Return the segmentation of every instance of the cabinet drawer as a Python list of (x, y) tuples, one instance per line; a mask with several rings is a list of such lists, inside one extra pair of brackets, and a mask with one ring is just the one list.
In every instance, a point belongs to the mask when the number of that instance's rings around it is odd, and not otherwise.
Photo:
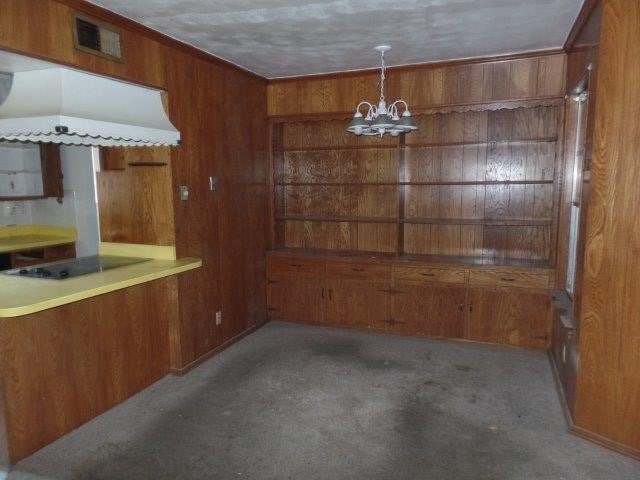
[(490, 286), (509, 286), (518, 287), (541, 288), (548, 288), (549, 284), (549, 274), (535, 273), (511, 270), (471, 270), (469, 277), (469, 283), (473, 285)]
[(363, 279), (372, 280), (385, 280), (390, 281), (391, 277), (391, 265), (379, 265), (359, 263), (343, 262), (328, 262), (326, 267), (328, 276), (335, 276), (345, 278)]
[(441, 283), (462, 284), (466, 283), (467, 270), (455, 269), (434, 268), (420, 267), (412, 267), (396, 266), (394, 269), (394, 280), (400, 284), (414, 284), (437, 283)]
[(325, 262), (323, 260), (295, 257), (271, 257), (268, 261), (268, 270), (270, 275), (287, 274), (320, 274), (324, 273)]

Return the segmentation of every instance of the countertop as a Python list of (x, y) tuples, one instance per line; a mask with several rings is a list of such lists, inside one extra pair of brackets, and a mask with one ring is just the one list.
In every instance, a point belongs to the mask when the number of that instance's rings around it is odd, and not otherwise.
[[(202, 265), (201, 260), (193, 258), (171, 259), (162, 254), (162, 249), (167, 247), (152, 247), (147, 251), (152, 254), (154, 249), (160, 249), (161, 257), (144, 262), (96, 273), (60, 280), (29, 278), (0, 274), (0, 318), (16, 317), (41, 311), (154, 280), (198, 268)], [(125, 247), (121, 253), (126, 256), (127, 251)], [(102, 253), (107, 249), (101, 246)], [(110, 245), (111, 252), (115, 246)]]
[(16, 226), (0, 227), (0, 254), (48, 247), (73, 243), (75, 243), (77, 238), (76, 230), (72, 228), (55, 227), (42, 225), (22, 225)]

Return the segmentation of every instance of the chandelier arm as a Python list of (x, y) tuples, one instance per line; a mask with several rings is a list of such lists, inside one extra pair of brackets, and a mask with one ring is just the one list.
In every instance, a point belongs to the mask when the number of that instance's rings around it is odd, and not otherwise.
[(364, 105), (368, 106), (369, 111), (373, 105), (370, 103), (366, 101), (362, 101), (357, 105), (356, 110), (356, 112), (360, 112), (360, 107)]

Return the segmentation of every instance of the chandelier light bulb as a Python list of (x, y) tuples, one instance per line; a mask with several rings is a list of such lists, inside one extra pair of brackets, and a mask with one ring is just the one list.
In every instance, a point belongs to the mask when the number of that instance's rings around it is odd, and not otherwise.
[[(367, 135), (365, 136), (378, 135), (381, 137), (386, 133), (390, 133), (392, 137), (397, 137), (401, 133), (408, 133), (418, 129), (414, 123), (409, 110), (407, 102), (401, 99), (396, 100), (387, 106), (384, 91), (386, 75), (385, 52), (389, 51), (391, 47), (387, 45), (381, 45), (374, 48), (380, 53), (381, 66), (380, 73), (380, 96), (377, 105), (366, 101), (360, 102), (357, 106), (352, 120), (347, 129), (347, 131), (356, 135)], [(404, 109), (401, 117), (398, 113), (398, 106), (403, 106)], [(367, 108), (366, 118), (360, 110), (362, 106)]]

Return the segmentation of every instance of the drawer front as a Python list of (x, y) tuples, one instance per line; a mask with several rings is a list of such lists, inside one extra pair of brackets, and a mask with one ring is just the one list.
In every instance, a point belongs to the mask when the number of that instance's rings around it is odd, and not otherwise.
[(391, 281), (391, 265), (379, 265), (362, 263), (342, 262), (328, 262), (326, 266), (327, 275), (336, 277), (356, 279)]
[(395, 266), (393, 271), (395, 283), (404, 284), (419, 284), (438, 283), (461, 284), (466, 283), (467, 274), (467, 270), (455, 269), (432, 268), (422, 267), (413, 267)]
[(486, 286), (504, 286), (519, 287), (540, 288), (545, 289), (549, 287), (549, 274), (535, 273), (511, 270), (471, 270), (469, 277), (469, 283), (473, 285)]
[(295, 257), (272, 257), (268, 259), (268, 269), (269, 275), (289, 274), (299, 274), (303, 275), (308, 274), (323, 274), (325, 269), (325, 264), (324, 260)]

